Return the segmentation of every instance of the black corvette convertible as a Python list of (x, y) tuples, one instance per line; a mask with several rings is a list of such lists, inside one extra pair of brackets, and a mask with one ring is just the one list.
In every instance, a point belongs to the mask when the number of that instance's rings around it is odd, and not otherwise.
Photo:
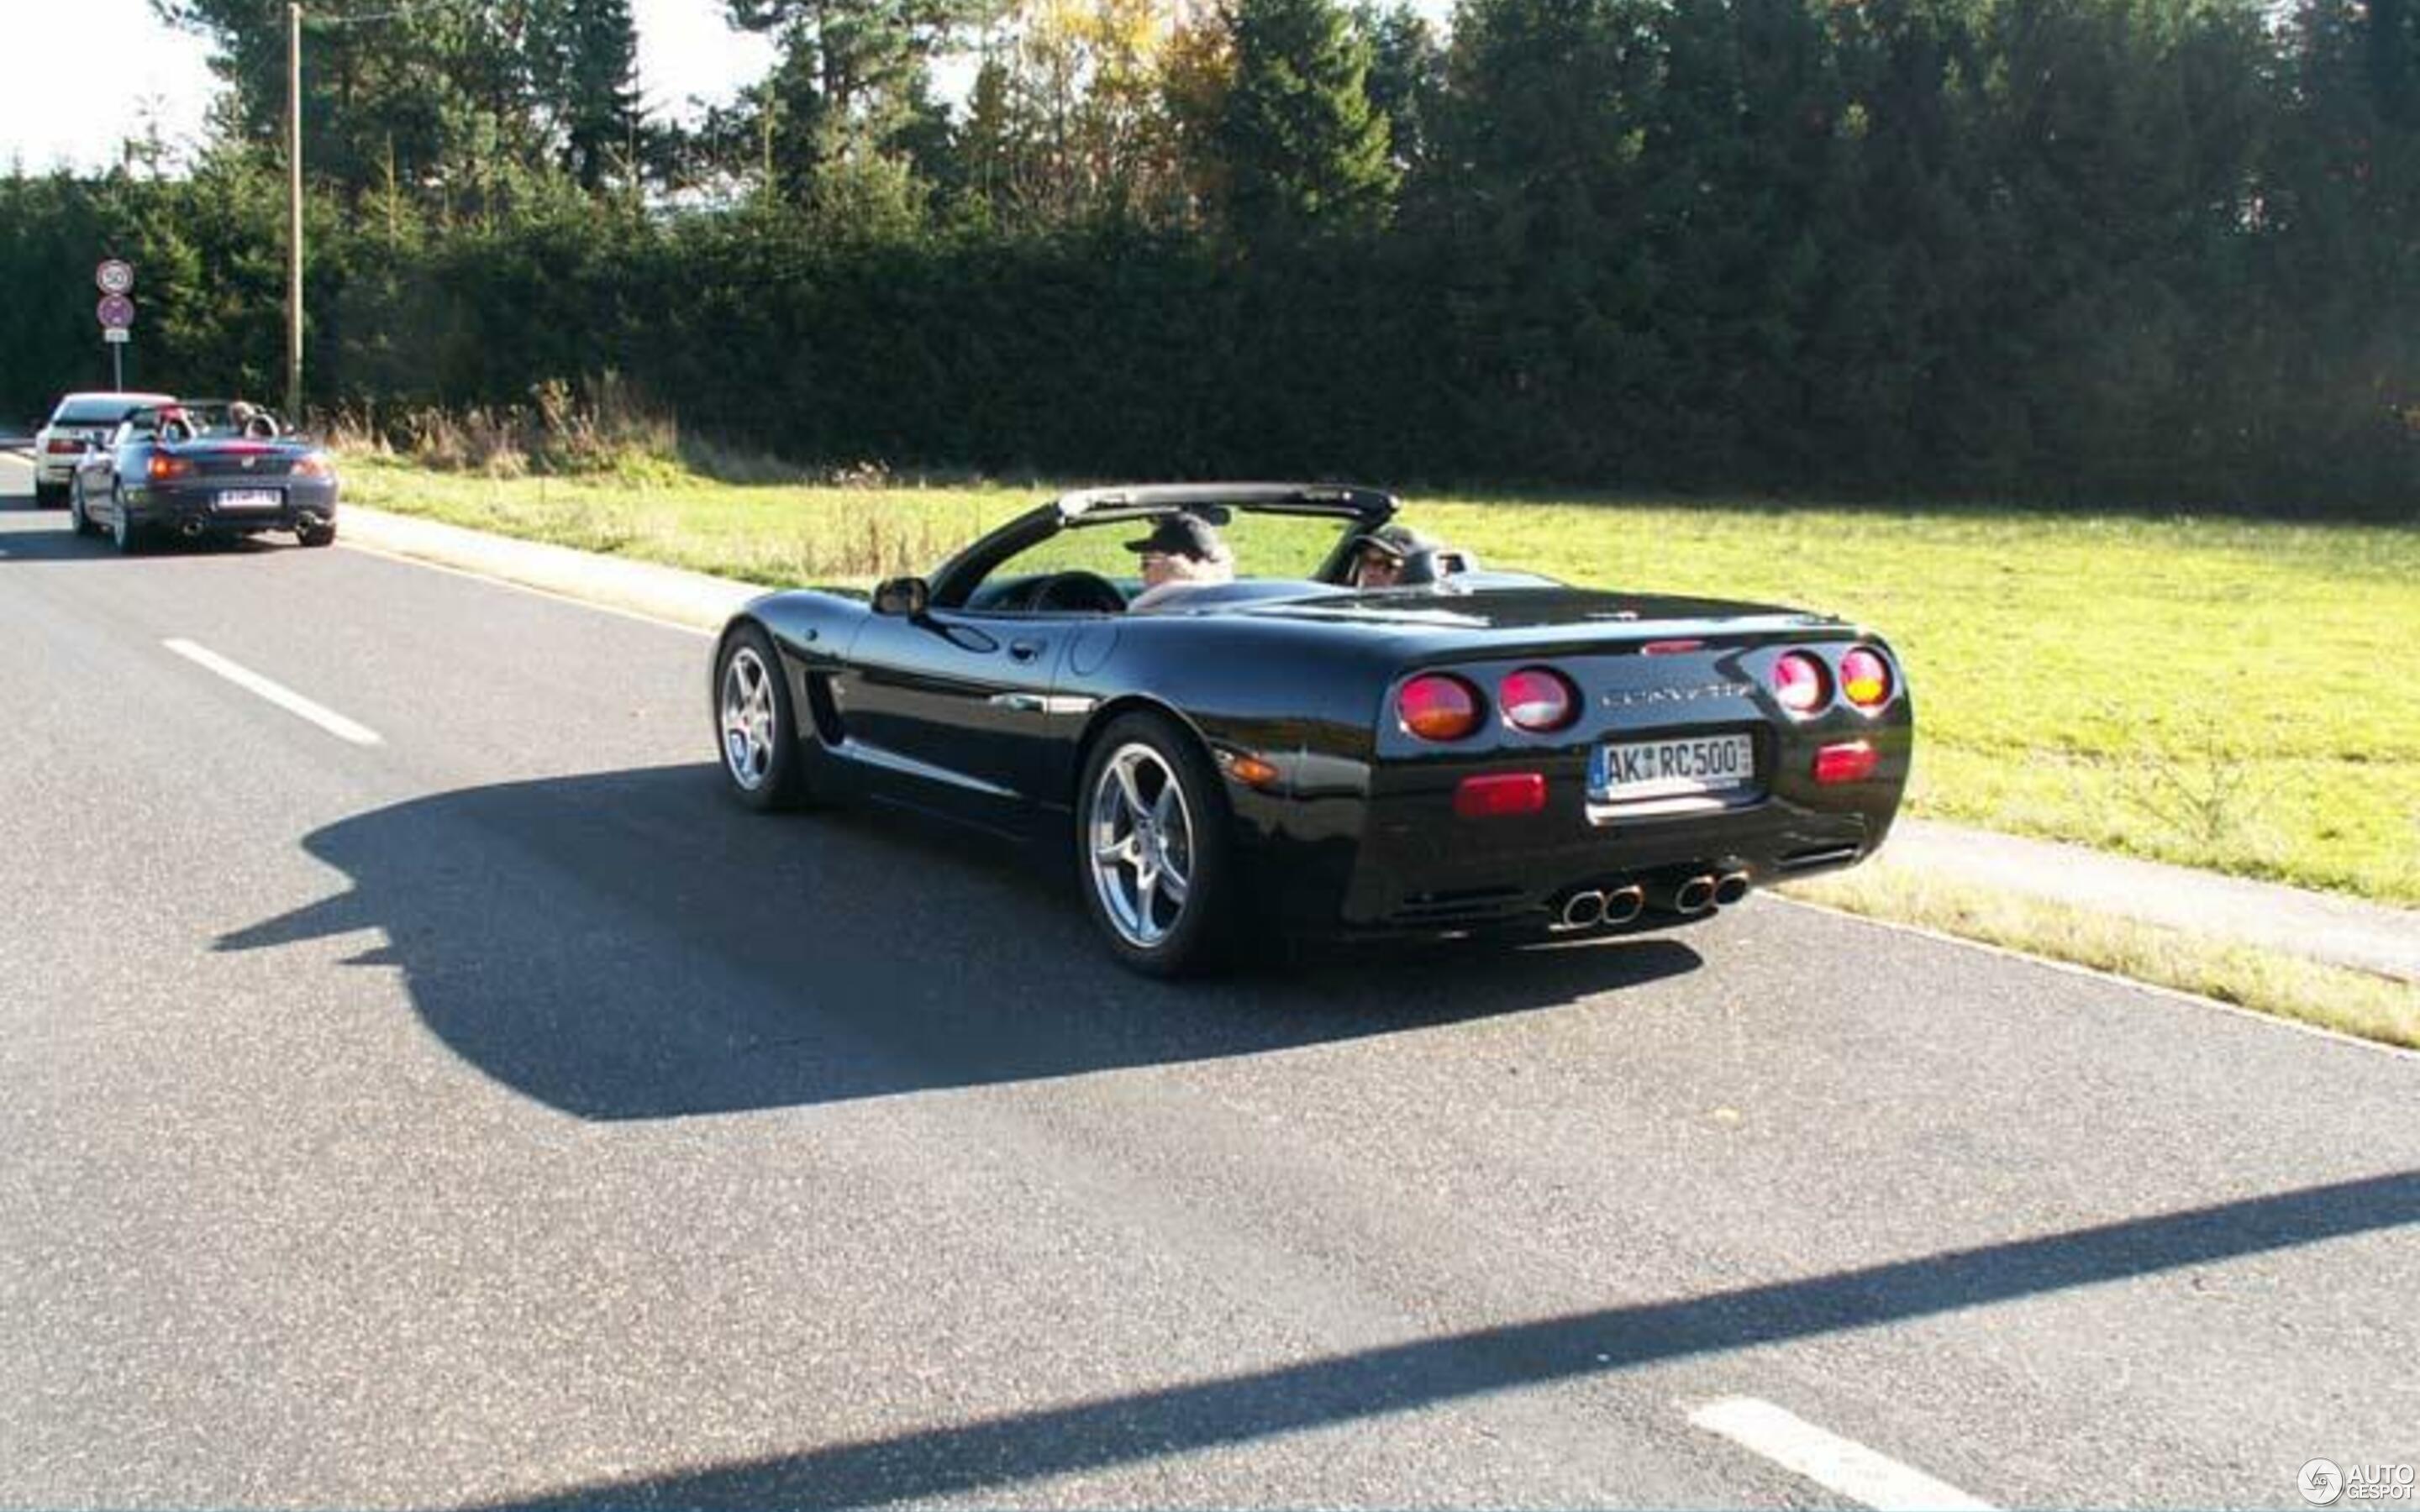
[[(1708, 916), (1766, 882), (1854, 865), (1885, 839), (1909, 771), (1913, 714), (1900, 666), (1882, 640), (1853, 624), (1776, 607), (1576, 589), (1422, 542), (1389, 587), (1353, 587), (1356, 558), (1397, 509), (1386, 493), (1322, 485), (1193, 485), (1089, 490), (1064, 496), (981, 538), (925, 579), (891, 579), (868, 596), (838, 590), (775, 593), (751, 603), (721, 634), (712, 677), (714, 730), (731, 791), (754, 809), (863, 795), (1016, 835), (1072, 841), (1084, 901), (1118, 957), (1154, 974), (1184, 972), (1265, 933), (1581, 934), (1649, 928)], [(1173, 524), (1179, 537), (1203, 525), (1225, 531), (1234, 578), (1134, 606), (1133, 535), (1157, 540)]]

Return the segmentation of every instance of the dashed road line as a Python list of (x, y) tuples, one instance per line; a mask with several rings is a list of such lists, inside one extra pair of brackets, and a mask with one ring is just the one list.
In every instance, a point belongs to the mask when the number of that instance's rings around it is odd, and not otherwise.
[(166, 649), (348, 742), (364, 747), (381, 745), (381, 737), (375, 732), (191, 640), (172, 638), (163, 641)]
[(1689, 1421), (1837, 1493), (1882, 1512), (1993, 1512), (1986, 1503), (1867, 1447), (1808, 1423), (1769, 1402), (1747, 1396), (1731, 1396), (1705, 1404), (1689, 1413)]

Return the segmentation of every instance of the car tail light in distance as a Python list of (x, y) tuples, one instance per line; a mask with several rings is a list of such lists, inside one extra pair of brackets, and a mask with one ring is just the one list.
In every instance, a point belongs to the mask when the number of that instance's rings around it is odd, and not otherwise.
[(190, 459), (154, 453), (148, 460), (147, 474), (151, 480), (158, 481), (189, 476), (194, 472), (194, 465)]
[(1545, 781), (1542, 773), (1528, 772), (1480, 775), (1464, 779), (1455, 789), (1454, 807), (1457, 815), (1464, 818), (1479, 818), (1540, 812), (1545, 805)]
[(290, 471), (293, 476), (322, 478), (333, 476), (334, 471), (332, 460), (324, 454), (311, 453), (293, 461)]
[(1862, 710), (1873, 710), (1887, 702), (1893, 691), (1892, 676), (1887, 663), (1879, 653), (1865, 647), (1856, 647), (1846, 653), (1840, 660), (1840, 674), (1843, 695), (1852, 705)]
[(1508, 724), (1531, 733), (1547, 733), (1564, 728), (1576, 717), (1577, 699), (1575, 689), (1564, 675), (1545, 668), (1525, 668), (1506, 675), (1498, 688), (1498, 704)]
[(1474, 687), (1458, 676), (1431, 672), (1415, 677), (1404, 685), (1397, 697), (1397, 713), (1404, 730), (1421, 739), (1438, 742), (1455, 741), (1476, 731), (1481, 721), (1480, 699)]
[(46, 451), (52, 455), (72, 455), (80, 453), (86, 443), (68, 438), (54, 438), (47, 444)]
[(1822, 708), (1830, 699), (1829, 680), (1821, 660), (1807, 652), (1793, 651), (1784, 654), (1774, 662), (1770, 676), (1775, 696), (1784, 708), (1796, 715), (1811, 714)]
[(1862, 781), (1870, 777), (1876, 766), (1878, 755), (1869, 743), (1863, 740), (1824, 746), (1816, 752), (1811, 774), (1818, 784), (1836, 785)]

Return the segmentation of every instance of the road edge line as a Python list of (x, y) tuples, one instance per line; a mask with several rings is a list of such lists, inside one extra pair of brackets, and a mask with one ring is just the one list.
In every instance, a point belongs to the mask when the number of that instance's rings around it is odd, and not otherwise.
[(2420, 1060), (2420, 1050), (2377, 1041), (2278, 1013), (2273, 1013), (2071, 961), (2034, 953), (1874, 914), (1867, 914), (1768, 891), (1761, 896), (1770, 902), (1971, 949), (2098, 981), (2118, 985), (2200, 1009), (2213, 1010), (2273, 1027), (2288, 1029), (2399, 1058)]

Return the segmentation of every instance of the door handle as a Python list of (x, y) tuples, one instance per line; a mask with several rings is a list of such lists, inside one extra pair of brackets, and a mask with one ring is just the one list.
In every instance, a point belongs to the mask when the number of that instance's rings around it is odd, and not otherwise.
[(1010, 658), (1021, 662), (1032, 661), (1045, 647), (1047, 642), (1032, 640), (1017, 640), (1010, 642), (1008, 649)]

